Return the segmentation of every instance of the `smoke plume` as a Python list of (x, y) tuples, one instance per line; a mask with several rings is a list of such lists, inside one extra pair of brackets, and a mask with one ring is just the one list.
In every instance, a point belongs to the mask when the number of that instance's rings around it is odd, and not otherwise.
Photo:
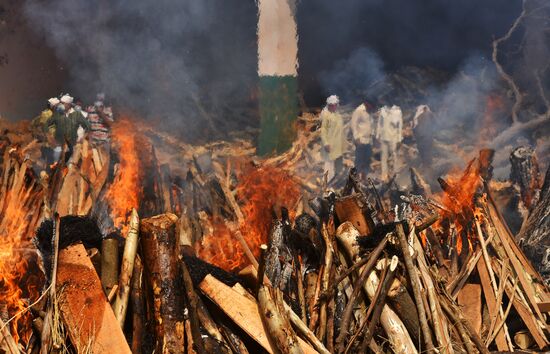
[(256, 81), (255, 16), (240, 16), (243, 12), (255, 14), (255, 4), (240, 1), (188, 0), (140, 0), (129, 2), (124, 0), (102, 1), (74, 0), (26, 0), (25, 12), (37, 31), (45, 33), (48, 44), (55, 48), (57, 56), (64, 62), (70, 73), (71, 94), (80, 96), (89, 101), (93, 99), (96, 92), (105, 92), (118, 107), (131, 110), (142, 117), (161, 121), (164, 128), (174, 130), (190, 139), (223, 130), (224, 125), (230, 125), (232, 117), (223, 116), (231, 106), (238, 108), (247, 105)]

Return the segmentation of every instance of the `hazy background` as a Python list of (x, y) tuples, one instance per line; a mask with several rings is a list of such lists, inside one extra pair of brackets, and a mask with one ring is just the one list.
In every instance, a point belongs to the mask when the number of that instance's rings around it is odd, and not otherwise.
[[(222, 135), (232, 130), (259, 126), (256, 111), (256, 4), (250, 0), (138, 0), (130, 2), (123, 0), (0, 0), (0, 114), (11, 119), (29, 118), (39, 112), (47, 98), (65, 91), (91, 101), (97, 91), (105, 91), (115, 105), (130, 110), (142, 117), (159, 121), (167, 128), (187, 138)], [(448, 1), (372, 0), (300, 0), (297, 6), (299, 41), (299, 84), (307, 106), (321, 106), (327, 94), (335, 92), (351, 103), (369, 86), (388, 79), (389, 74), (414, 66), (441, 71), (443, 80), (427, 90), (426, 100), (464, 107), (464, 103), (478, 110), (472, 95), (492, 90), (495, 83), (490, 61), (491, 39), (504, 34), (521, 10), (521, 1), (477, 0)], [(529, 63), (536, 67), (543, 67), (548, 55), (548, 38), (534, 29), (548, 22), (541, 16), (532, 18), (514, 39), (518, 40), (525, 35), (520, 54), (505, 56), (502, 61)], [(463, 82), (460, 75), (465, 69), (473, 75), (486, 75), (482, 83)], [(456, 90), (472, 94), (459, 99), (454, 98)], [(544, 0), (530, 0), (535, 4), (545, 4)]]

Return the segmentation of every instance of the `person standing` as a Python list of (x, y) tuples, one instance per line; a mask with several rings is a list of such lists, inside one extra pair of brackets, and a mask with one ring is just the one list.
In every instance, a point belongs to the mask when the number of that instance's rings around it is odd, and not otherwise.
[(435, 122), (433, 113), (427, 105), (418, 105), (413, 121), (413, 131), (422, 165), (426, 167), (432, 167), (433, 147), (434, 124)]
[(372, 146), (374, 131), (373, 119), (369, 113), (370, 104), (365, 101), (354, 110), (351, 120), (351, 128), (353, 139), (355, 146), (355, 166), (360, 175), (364, 178), (367, 176), (370, 168), (370, 162), (372, 154)]
[(80, 138), (79, 133), (79, 129), (82, 133), (85, 131), (89, 131), (90, 127), (88, 122), (81, 113), (73, 109), (72, 104), (74, 98), (67, 94), (61, 97), (60, 101), (63, 108), (56, 111), (48, 121), (48, 127), (55, 127), (55, 138), (57, 145), (55, 149), (56, 155), (61, 154), (63, 144), (67, 143), (68, 147), (67, 159), (72, 155), (72, 150), (74, 146)]
[(403, 125), (402, 112), (399, 106), (394, 105), (390, 109), (386, 106), (382, 107), (379, 114), (380, 116), (378, 122), (376, 136), (379, 140), (381, 145), (381, 173), (383, 181), (388, 181), (391, 176), (395, 173), (395, 167), (397, 163), (399, 145), (402, 143), (402, 127)]
[(326, 101), (326, 105), (323, 109), (320, 115), (321, 127), (322, 156), (324, 161), (324, 169), (328, 174), (328, 181), (332, 180), (337, 173), (342, 169), (342, 158), (344, 147), (344, 134), (343, 119), (341, 115), (338, 111), (339, 103), (339, 98), (335, 95), (330, 95)]

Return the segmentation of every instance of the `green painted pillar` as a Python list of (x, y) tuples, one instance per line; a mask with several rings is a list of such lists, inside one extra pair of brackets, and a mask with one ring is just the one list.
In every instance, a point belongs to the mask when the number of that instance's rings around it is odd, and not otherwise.
[(258, 60), (260, 131), (258, 143), (258, 154), (263, 155), (283, 152), (291, 147), (296, 136), (295, 122), (299, 112), (297, 73), (297, 30), (295, 18), (295, 0), (258, 0), (259, 15), (258, 20)]

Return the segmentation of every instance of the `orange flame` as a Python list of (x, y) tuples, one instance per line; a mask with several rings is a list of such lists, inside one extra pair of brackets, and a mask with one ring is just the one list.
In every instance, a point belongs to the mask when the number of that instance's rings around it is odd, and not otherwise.
[[(286, 171), (271, 167), (258, 167), (246, 171), (240, 176), (237, 188), (237, 199), (241, 204), (241, 209), (245, 220), (240, 226), (240, 230), (248, 245), (257, 258), (259, 255), (260, 245), (267, 242), (271, 225), (273, 208), (279, 206), (293, 207), (299, 199), (299, 189), (297, 183)], [(195, 245), (196, 252), (199, 257), (217, 266), (229, 271), (237, 270), (249, 263), (241, 246), (231, 232), (220, 218), (212, 218), (212, 225), (214, 230), (213, 234)], [(289, 217), (294, 218), (292, 209)]]
[[(5, 207), (0, 222), (0, 317), (10, 317), (16, 315), (23, 311), (28, 305), (24, 298), (32, 300), (38, 298), (40, 278), (36, 275), (28, 274), (28, 262), (33, 260), (25, 255), (25, 250), (33, 248), (30, 242), (29, 227), (30, 219), (29, 206), (26, 202), (33, 188), (22, 187), (18, 193), (5, 193)], [(21, 339), (25, 344), (29, 340), (31, 333), (31, 316), (29, 312), (24, 312), (9, 323), (10, 332), (17, 344)], [(4, 322), (10, 318), (3, 318)]]
[(108, 190), (105, 197), (111, 209), (111, 214), (115, 227), (121, 230), (121, 235), (126, 236), (128, 225), (128, 218), (132, 208), (138, 208), (140, 197), (140, 162), (136, 148), (136, 136), (135, 129), (128, 118), (122, 118), (112, 125), (112, 137), (115, 148), (118, 149), (120, 162), (113, 181)]

